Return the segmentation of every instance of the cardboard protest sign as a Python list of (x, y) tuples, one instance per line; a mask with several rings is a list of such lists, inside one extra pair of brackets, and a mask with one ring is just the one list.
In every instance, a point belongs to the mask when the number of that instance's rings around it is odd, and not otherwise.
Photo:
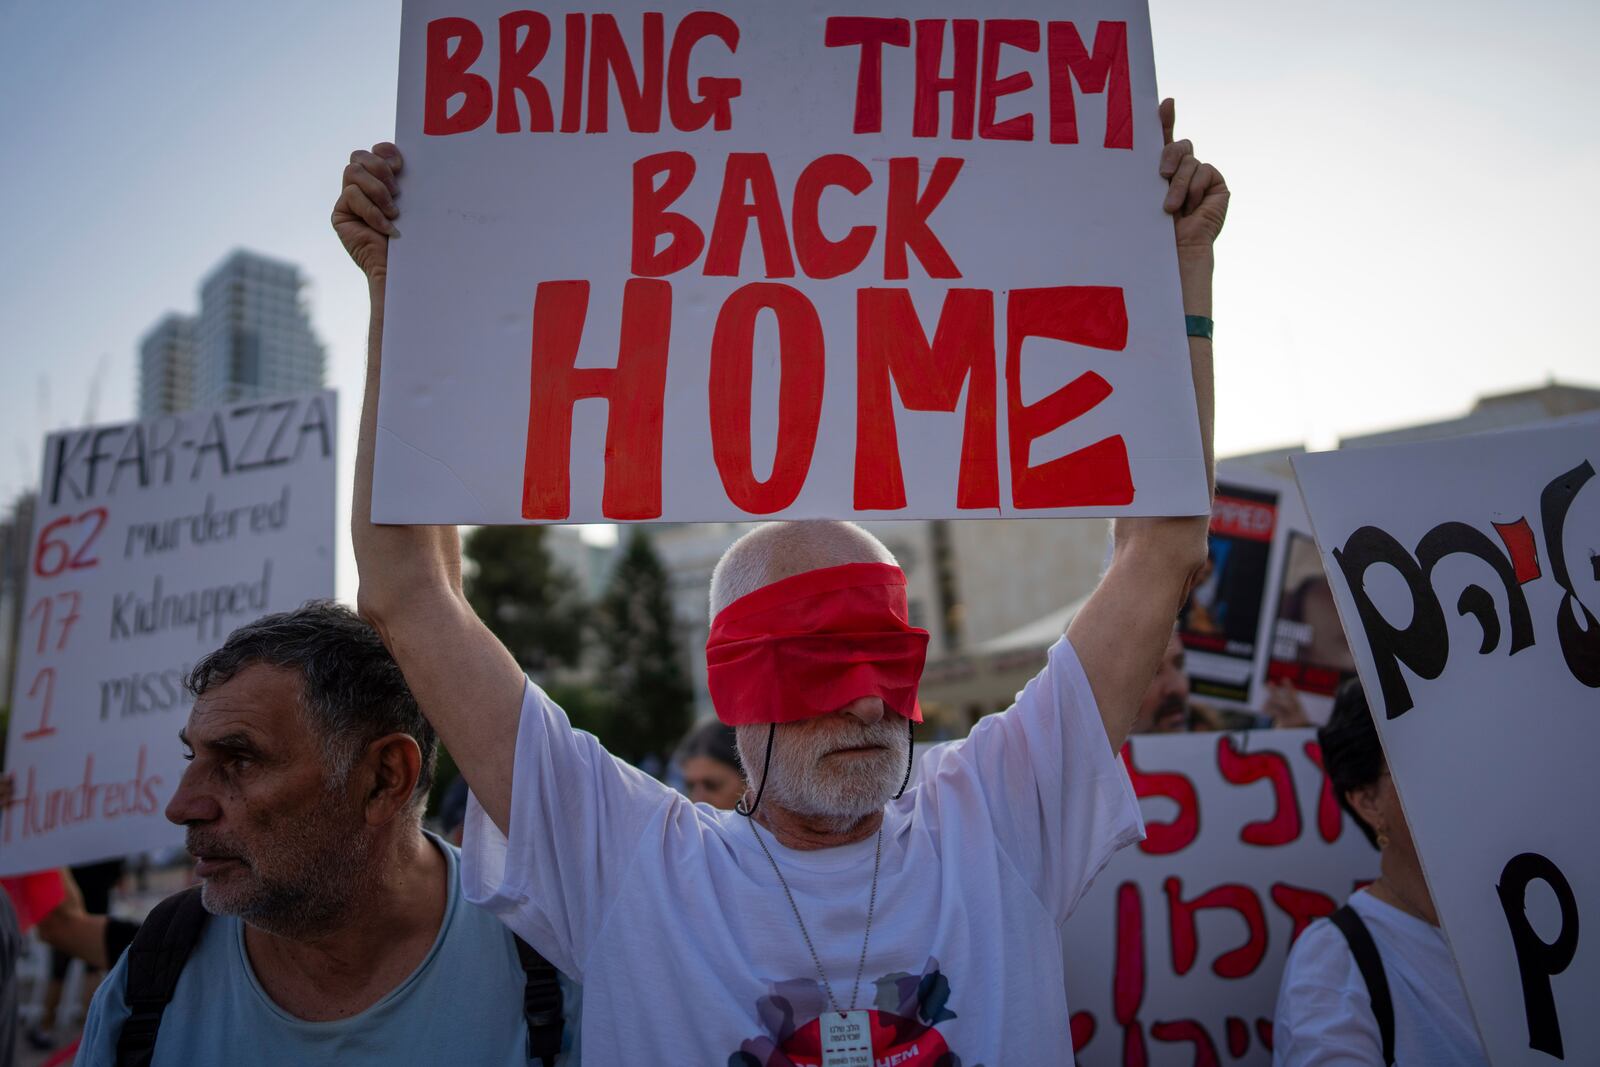
[(1285, 682), (1293, 687), (1310, 720), (1324, 723), (1331, 712), (1333, 696), (1341, 682), (1355, 675), (1355, 662), (1339, 618), (1332, 590), (1297, 489), (1283, 494), (1278, 517), (1284, 540), (1271, 625), (1271, 641), (1265, 676), (1269, 682)]
[(192, 703), (182, 685), (189, 668), (243, 622), (334, 594), (335, 396), (332, 391), (55, 433), (46, 440), (6, 753), (6, 769), (15, 775), (15, 801), (0, 818), (0, 875), (110, 858), (181, 843), (184, 833), (162, 815), (186, 765), (177, 736)]
[(1295, 467), (1409, 827), (1489, 1058), (1496, 1064), (1587, 1060), (1600, 1045), (1600, 1015), (1593, 1010), (1600, 983), (1600, 938), (1579, 935), (1600, 916), (1600, 859), (1593, 830), (1594, 756), (1600, 736), (1600, 504), (1600, 422), (1568, 428), (1507, 432), (1404, 447), (1362, 449), (1296, 457)]
[(1281, 503), (1294, 489), (1287, 483), (1238, 465), (1221, 464), (1219, 469), (1208, 540), (1208, 568), (1180, 612), (1177, 631), (1186, 651), (1186, 669), (1195, 696), (1212, 703), (1253, 708), (1262, 702), (1265, 667), (1272, 630), (1267, 608), (1276, 602), (1284, 531), (1278, 519)]
[(1291, 942), (1310, 922), (1335, 910), (1355, 887), (1378, 874), (1378, 854), (1338, 807), (1321, 767), (1314, 730), (1304, 729), (1136, 736), (1123, 753), (1148, 826), (1146, 840), (1115, 855), (1063, 928), (1064, 967), (1077, 1062), (1085, 1067), (1126, 1064), (1183, 1067), (1198, 1063), (1270, 1064), (1277, 991)]
[(374, 500), (376, 521), (481, 523), (834, 517), (901, 518), (1203, 513), (1208, 503), (1170, 218), (1161, 212), (1160, 129), (1147, 9), (1143, 0), (936, 0), (896, 9), (791, 2), (528, 6), (503, 0), (406, 0), (402, 24), (396, 139), (405, 156), (399, 238), (391, 242)]

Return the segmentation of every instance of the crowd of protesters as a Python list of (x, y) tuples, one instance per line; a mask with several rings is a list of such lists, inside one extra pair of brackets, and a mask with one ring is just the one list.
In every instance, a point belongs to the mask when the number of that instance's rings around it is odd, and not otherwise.
[[(460, 591), (459, 545), (453, 528), (373, 525), (369, 510), (387, 259), (405, 163), (393, 144), (351, 154), (332, 225), (369, 283), (373, 329), (351, 525), (360, 575), (359, 613), (324, 602), (242, 626), (189, 675), (194, 702), (180, 738), (189, 764), (165, 812), (184, 832), (200, 883), (161, 902), (139, 926), (107, 918), (109, 880), (46, 874), (8, 883), (0, 908), (0, 1065), (15, 1044), (15, 951), (23, 929), (109, 973), (94, 995), (76, 1058), (82, 1064), (463, 1062), (478, 1064), (671, 1062), (743, 1065), (836, 1062), (835, 1019), (901, 1049), (946, 1049), (948, 1062), (1069, 1063), (1073, 1057), (1058, 959), (1042, 952), (1110, 856), (1143, 833), (1138, 803), (1116, 754), (1131, 733), (1220, 727), (1192, 698), (1173, 622), (1206, 559), (1204, 518), (1120, 519), (1103, 581), (1010, 710), (981, 720), (964, 739), (916, 750), (917, 686), (928, 636), (908, 623), (903, 577), (886, 548), (857, 526), (822, 522), (761, 525), (729, 549), (712, 576), (708, 677), (718, 719), (697, 725), (673, 756), (687, 797), (607, 754), (594, 737), (578, 732), (473, 614)], [(1278, 1062), (1481, 1063), (1482, 1057), (1359, 686), (1348, 685), (1320, 737), (1340, 802), (1382, 853), (1382, 877), (1302, 935), (1288, 962), (1277, 1014)], [(1229, 199), (1220, 174), (1172, 136), (1169, 102), (1161, 174), (1168, 182), (1186, 314), (1210, 319), (1211, 254)], [(443, 807), (444, 837), (422, 824), (440, 736), (464, 774)], [(1207, 456), (1211, 453), (1211, 343), (1198, 333), (1189, 342)], [(1307, 723), (1291, 689), (1274, 687), (1267, 712), (1277, 726)], [(943, 1009), (957, 987), (965, 1004), (959, 1016)]]

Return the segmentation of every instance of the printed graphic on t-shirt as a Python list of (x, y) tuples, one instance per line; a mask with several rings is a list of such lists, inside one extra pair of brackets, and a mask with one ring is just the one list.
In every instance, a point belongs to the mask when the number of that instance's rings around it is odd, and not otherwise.
[[(984, 1067), (964, 1062), (935, 1027), (958, 1016), (949, 1006), (952, 990), (937, 961), (930, 958), (921, 976), (898, 972), (875, 980), (873, 1007), (866, 1011), (871, 1025), (873, 1067)], [(821, 986), (813, 980), (798, 979), (777, 984), (773, 992), (759, 1001), (756, 1010), (770, 1033), (744, 1041), (728, 1058), (727, 1067), (823, 1067), (820, 1016), (831, 1009)], [(835, 995), (846, 993), (836, 986)]]

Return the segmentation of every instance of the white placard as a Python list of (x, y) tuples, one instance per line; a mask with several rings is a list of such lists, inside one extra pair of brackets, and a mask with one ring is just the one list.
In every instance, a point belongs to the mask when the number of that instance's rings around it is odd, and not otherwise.
[(1600, 422), (1575, 427), (1490, 434), (1430, 444), (1297, 456), (1294, 463), (1386, 755), (1433, 897), (1490, 1060), (1496, 1064), (1589, 1061), (1600, 1047), (1600, 1014), (1594, 1011), (1600, 980), (1600, 853), (1595, 850), (1593, 758), (1600, 736), (1600, 529)]
[(505, 0), (406, 0), (401, 39), (396, 140), (405, 154), (399, 231), (390, 252), (373, 513), (379, 522), (734, 520), (760, 516), (902, 518), (1204, 513), (1208, 501), (1165, 185), (1148, 14), (1144, 0), (938, 0), (857, 10), (805, 0), (528, 7)]
[(6, 758), (15, 779), (15, 800), (0, 819), (0, 875), (105, 859), (182, 843), (183, 831), (162, 815), (185, 767), (177, 736), (191, 705), (182, 683), (190, 667), (242, 623), (334, 594), (335, 393), (324, 392), (50, 434), (35, 518)]
[(1270, 1064), (1271, 1032), (1279, 982), (1293, 938), (1313, 919), (1331, 913), (1356, 886), (1378, 875), (1378, 854), (1339, 808), (1323, 774), (1314, 730), (1308, 729), (1135, 736), (1123, 753), (1146, 820), (1147, 839), (1115, 855), (1063, 928), (1064, 965), (1077, 1062), (1085, 1067), (1148, 1063), (1154, 1067), (1186, 1067), (1198, 1063)]

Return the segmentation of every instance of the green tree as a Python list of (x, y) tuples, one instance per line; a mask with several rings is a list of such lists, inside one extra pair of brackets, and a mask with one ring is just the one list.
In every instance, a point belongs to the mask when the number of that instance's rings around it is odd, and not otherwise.
[(582, 652), (585, 606), (576, 579), (551, 556), (545, 544), (546, 529), (538, 526), (481, 526), (468, 533), (462, 549), (469, 564), (463, 581), (467, 599), (480, 618), (510, 651), (521, 667), (541, 679), (555, 666), (575, 666)]
[(693, 693), (679, 654), (668, 591), (668, 577), (647, 533), (634, 527), (614, 567), (608, 586), (595, 611), (595, 625), (603, 665), (602, 682), (611, 697), (601, 738), (611, 752), (635, 763), (649, 753), (664, 755), (677, 743), (692, 721)]

